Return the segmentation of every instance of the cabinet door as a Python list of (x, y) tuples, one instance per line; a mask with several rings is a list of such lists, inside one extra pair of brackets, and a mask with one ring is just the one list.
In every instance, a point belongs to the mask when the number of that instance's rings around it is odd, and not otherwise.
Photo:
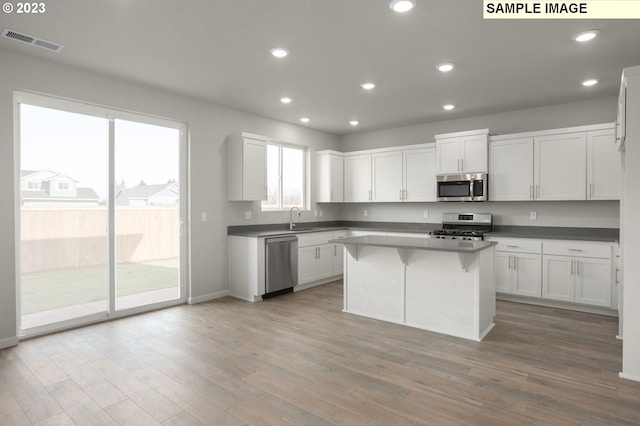
[(404, 196), (403, 201), (412, 202), (428, 202), (436, 200), (435, 192), (436, 178), (435, 167), (436, 163), (435, 158), (435, 146), (427, 148), (415, 150), (405, 151), (404, 156), (403, 168), (404, 174)]
[(333, 247), (333, 256), (334, 254), (333, 263), (333, 275), (339, 275), (343, 274), (344, 270), (344, 246), (341, 244), (334, 244)]
[(372, 154), (372, 201), (377, 202), (398, 202), (402, 201), (402, 194), (403, 172), (402, 168), (403, 162), (403, 155), (401, 151), (387, 152)]
[(460, 140), (456, 138), (444, 139), (436, 141), (437, 174), (456, 173), (461, 172), (461, 153)]
[(534, 160), (535, 200), (586, 200), (586, 133), (580, 133), (571, 133), (534, 138)]
[(267, 171), (266, 152), (266, 142), (249, 139), (244, 139), (243, 142), (242, 186), (243, 190), (243, 199), (248, 200), (265, 200), (267, 196), (266, 191), (266, 175)]
[(620, 200), (622, 180), (621, 173), (621, 157), (615, 144), (615, 133), (613, 128), (606, 130), (587, 132), (587, 199), (592, 200)]
[(533, 138), (522, 138), (513, 140), (493, 141), (489, 143), (489, 200), (494, 201), (524, 201), (533, 199), (534, 146)]
[(519, 253), (513, 255), (512, 265), (513, 271), (513, 279), (512, 286), (513, 294), (534, 297), (541, 297), (541, 276), (542, 268), (540, 255), (532, 254), (525, 254)]
[(298, 284), (303, 284), (314, 281), (316, 278), (316, 266), (318, 254), (317, 246), (306, 246), (298, 249)]
[(344, 158), (344, 200), (347, 202), (367, 202), (371, 201), (371, 154), (360, 155), (348, 156)]
[(488, 152), (487, 135), (478, 135), (474, 136), (462, 137), (460, 144), (461, 166), (461, 171), (465, 173), (472, 172), (482, 172), (486, 173), (488, 170)]
[(317, 280), (326, 278), (330, 277), (334, 275), (333, 271), (334, 253), (333, 244), (326, 244), (328, 245), (317, 246), (318, 253), (317, 257), (316, 266), (316, 270), (315, 279)]
[(316, 163), (317, 173), (316, 202), (343, 202), (343, 157), (333, 154), (324, 153), (317, 155)]
[(496, 292), (511, 294), (512, 290), (511, 283), (512, 285), (511, 254), (506, 252), (495, 252), (495, 272)]
[(611, 303), (611, 298), (612, 264), (610, 259), (581, 258), (577, 258), (574, 274), (575, 276), (575, 302), (606, 307), (610, 307)]
[(573, 258), (564, 256), (544, 255), (543, 260), (542, 298), (574, 302), (574, 275), (573, 277), (574, 263)]

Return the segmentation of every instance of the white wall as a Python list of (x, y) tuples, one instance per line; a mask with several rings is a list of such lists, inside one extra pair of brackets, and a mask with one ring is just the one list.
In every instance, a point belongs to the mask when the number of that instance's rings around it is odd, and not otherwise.
[[(434, 142), (434, 135), (444, 133), (487, 128), (494, 134), (506, 134), (611, 122), (616, 121), (617, 97), (608, 97), (593, 100), (528, 109), (488, 115), (429, 123), (348, 135), (342, 137), (340, 141), (340, 151), (346, 152), (360, 150), (412, 144)], [(494, 214), (495, 223), (502, 225), (588, 227), (619, 228), (619, 202), (615, 201), (585, 202), (515, 202), (463, 203), (377, 204), (350, 204), (343, 206), (341, 216), (347, 220), (359, 220), (440, 223), (441, 213), (446, 211), (459, 212), (466, 210), (476, 212), (490, 212)], [(530, 211), (537, 212), (537, 220), (532, 222), (529, 218)], [(428, 219), (424, 219), (424, 209), (429, 211)], [(366, 207), (369, 216), (364, 217), (363, 211)]]
[[(16, 328), (14, 209), (13, 201), (14, 177), (13, 98), (13, 90), (32, 91), (137, 112), (169, 118), (188, 123), (190, 135), (191, 245), (191, 297), (200, 298), (226, 291), (228, 287), (226, 227), (230, 224), (288, 221), (288, 215), (283, 213), (260, 213), (258, 203), (232, 203), (227, 201), (227, 174), (225, 137), (229, 134), (243, 131), (268, 136), (279, 140), (308, 145), (313, 153), (319, 149), (336, 149), (338, 141), (336, 136), (299, 126), (273, 120), (192, 98), (83, 70), (69, 67), (0, 49), (1, 78), (0, 83), (0, 186), (5, 200), (0, 211), (0, 331), (0, 347), (10, 339), (15, 338)], [(323, 221), (336, 219), (336, 209), (328, 207), (323, 210)], [(244, 210), (253, 210), (254, 221), (244, 221)], [(207, 212), (207, 222), (200, 222), (200, 212)], [(311, 214), (305, 213), (303, 220), (316, 220)]]
[[(432, 223), (437, 224), (442, 222), (442, 212), (460, 212), (493, 213), (495, 225), (576, 227), (595, 228), (619, 228), (619, 201), (568, 201), (564, 202), (492, 202), (470, 203), (451, 202), (445, 203), (352, 203), (344, 205), (340, 217), (345, 220), (364, 221), (399, 222)], [(530, 220), (530, 212), (536, 212), (536, 220)], [(428, 211), (428, 218), (424, 217), (424, 211)], [(368, 216), (363, 215), (366, 208)]]

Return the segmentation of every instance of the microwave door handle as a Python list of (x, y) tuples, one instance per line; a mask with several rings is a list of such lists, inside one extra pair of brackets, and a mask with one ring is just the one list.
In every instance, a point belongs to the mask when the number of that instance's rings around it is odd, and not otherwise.
[(474, 182), (476, 182), (472, 179), (471, 178), (469, 182), (470, 188), (469, 188), (470, 190), (469, 195), (472, 200), (474, 196)]

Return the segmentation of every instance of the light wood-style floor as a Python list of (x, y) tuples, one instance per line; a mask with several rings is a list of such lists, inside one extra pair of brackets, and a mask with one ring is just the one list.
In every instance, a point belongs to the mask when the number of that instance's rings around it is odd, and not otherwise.
[(617, 378), (621, 367), (621, 343), (615, 339), (618, 320), (614, 318), (499, 301), (495, 328), (481, 344), (342, 313), (342, 284), (338, 282), (253, 304), (228, 297), (190, 307), (186, 305), (21, 342), (20, 346), (0, 351), (0, 424), (52, 425), (75, 424), (187, 425), (192, 424), (321, 425), (480, 424), (495, 425), (546, 424), (640, 424), (640, 383)]

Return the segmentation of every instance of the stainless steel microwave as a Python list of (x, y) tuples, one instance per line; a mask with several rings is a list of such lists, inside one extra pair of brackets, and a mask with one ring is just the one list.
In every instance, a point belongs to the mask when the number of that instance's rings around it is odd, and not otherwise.
[(486, 173), (468, 173), (466, 174), (449, 174), (436, 176), (437, 200), (440, 201), (488, 201), (488, 177)]

